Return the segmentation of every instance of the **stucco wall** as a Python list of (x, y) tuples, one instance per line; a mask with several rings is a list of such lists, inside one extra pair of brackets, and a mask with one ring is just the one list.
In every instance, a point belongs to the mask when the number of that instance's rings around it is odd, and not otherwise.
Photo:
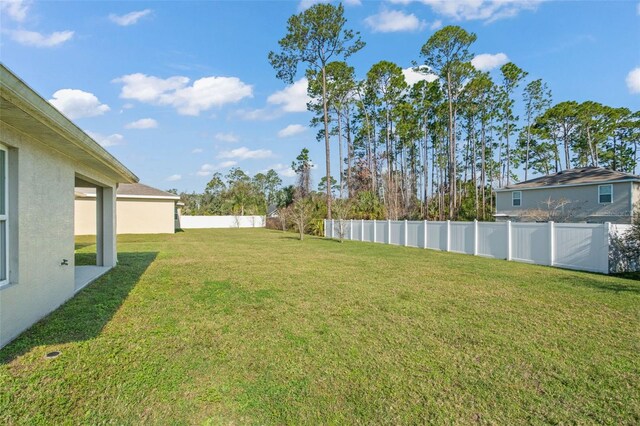
[(83, 198), (81, 199), (75, 199), (74, 206), (75, 204), (74, 219), (74, 229), (75, 235), (96, 235), (96, 225), (97, 221), (96, 216), (96, 198)]
[(512, 207), (512, 191), (496, 192), (496, 211), (498, 215), (505, 214), (514, 219), (525, 211), (535, 209), (545, 209), (545, 202), (550, 198), (554, 200), (566, 199), (572, 202), (564, 208), (571, 212), (569, 221), (611, 222), (630, 223), (632, 202), (631, 193), (631, 183), (626, 181), (621, 183), (613, 183), (613, 203), (603, 204), (598, 204), (598, 185), (592, 185), (536, 189), (522, 190), (522, 199), (520, 207)]
[[(175, 200), (136, 199), (130, 198), (118, 198), (117, 203), (117, 234), (141, 234), (174, 233), (175, 229), (174, 213)], [(96, 231), (96, 198), (76, 198), (75, 203), (75, 235), (94, 235)]]
[[(66, 157), (46, 147), (39, 142), (0, 122), (0, 142), (10, 148), (10, 172), (17, 173), (10, 181), (10, 203), (14, 210), (9, 227), (12, 234), (9, 252), (11, 261), (10, 284), (0, 288), (0, 348), (34, 323), (55, 309), (74, 294), (74, 185), (76, 172), (107, 185), (115, 186), (115, 182), (101, 176)], [(68, 266), (60, 265), (64, 259), (68, 260)]]

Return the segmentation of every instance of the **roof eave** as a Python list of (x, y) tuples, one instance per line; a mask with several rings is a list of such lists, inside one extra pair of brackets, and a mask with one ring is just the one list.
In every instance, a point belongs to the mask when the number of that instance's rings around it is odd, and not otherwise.
[(545, 186), (527, 187), (518, 187), (504, 188), (496, 189), (495, 192), (505, 192), (527, 190), (533, 190), (546, 189), (567, 187), (586, 186), (599, 185), (617, 183), (636, 182), (640, 182), (640, 179), (632, 178), (630, 179), (619, 179), (603, 181), (582, 183), (572, 184), (561, 184)]
[[(29, 86), (0, 62), (0, 92), (2, 96), (14, 103), (17, 107), (30, 114), (36, 119), (76, 147), (94, 158), (116, 176), (119, 183), (135, 183), (139, 181), (138, 177), (70, 120), (43, 98)], [(41, 142), (46, 144), (46, 140)]]

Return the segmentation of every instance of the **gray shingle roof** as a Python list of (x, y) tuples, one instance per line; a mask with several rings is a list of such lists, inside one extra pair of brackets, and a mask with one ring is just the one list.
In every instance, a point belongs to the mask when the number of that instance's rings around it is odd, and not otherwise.
[[(170, 197), (176, 199), (180, 199), (177, 195), (164, 191), (139, 183), (129, 184), (123, 183), (118, 186), (117, 196), (135, 197), (137, 196), (147, 198), (151, 198), (155, 197), (160, 198), (165, 198)], [(76, 188), (76, 196), (94, 196), (96, 192), (94, 188)]]
[(118, 185), (117, 195), (142, 196), (172, 197), (178, 198), (178, 196), (174, 194), (154, 188), (144, 184), (139, 183), (125, 184), (127, 183)]
[(640, 181), (640, 177), (629, 173), (620, 172), (598, 167), (584, 167), (565, 170), (557, 173), (532, 179), (505, 187), (504, 189), (519, 189), (538, 188), (550, 186), (570, 185), (596, 183), (602, 183), (612, 181)]

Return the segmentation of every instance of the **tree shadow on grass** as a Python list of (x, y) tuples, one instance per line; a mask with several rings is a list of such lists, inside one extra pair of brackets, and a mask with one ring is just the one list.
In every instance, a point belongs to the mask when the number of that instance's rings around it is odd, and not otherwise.
[(7, 363), (19, 356), (29, 352), (36, 346), (60, 344), (70, 342), (87, 340), (98, 336), (124, 302), (130, 292), (157, 256), (157, 252), (130, 252), (128, 253), (118, 253), (118, 265), (110, 271), (82, 290), (56, 310), (31, 327), (0, 351), (0, 363)]
[(614, 274), (612, 276), (625, 279), (640, 281), (640, 271), (636, 272), (626, 272)]
[[(578, 277), (574, 276), (570, 277), (563, 277), (562, 280), (574, 286), (592, 288), (598, 290), (616, 293), (627, 293), (640, 295), (640, 282), (636, 282), (631, 279), (627, 282), (619, 280), (614, 281), (611, 276), (602, 276), (604, 280), (599, 280), (589, 277), (590, 274), (585, 272)], [(618, 276), (621, 278), (626, 278), (628, 277)]]

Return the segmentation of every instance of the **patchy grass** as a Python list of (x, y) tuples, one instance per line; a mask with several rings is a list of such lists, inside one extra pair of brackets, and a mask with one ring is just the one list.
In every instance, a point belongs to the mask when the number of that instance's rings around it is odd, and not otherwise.
[[(490, 423), (639, 424), (640, 411), (640, 281), (411, 248), (313, 238), (300, 242), (292, 235), (272, 230), (195, 230), (167, 236), (127, 236), (119, 237), (120, 265), (0, 352), (0, 424), (62, 423), (100, 424), (105, 423), (309, 424)], [(57, 359), (46, 360), (43, 354), (54, 349), (63, 352)], [(94, 247), (81, 239), (79, 252), (90, 253)]]

